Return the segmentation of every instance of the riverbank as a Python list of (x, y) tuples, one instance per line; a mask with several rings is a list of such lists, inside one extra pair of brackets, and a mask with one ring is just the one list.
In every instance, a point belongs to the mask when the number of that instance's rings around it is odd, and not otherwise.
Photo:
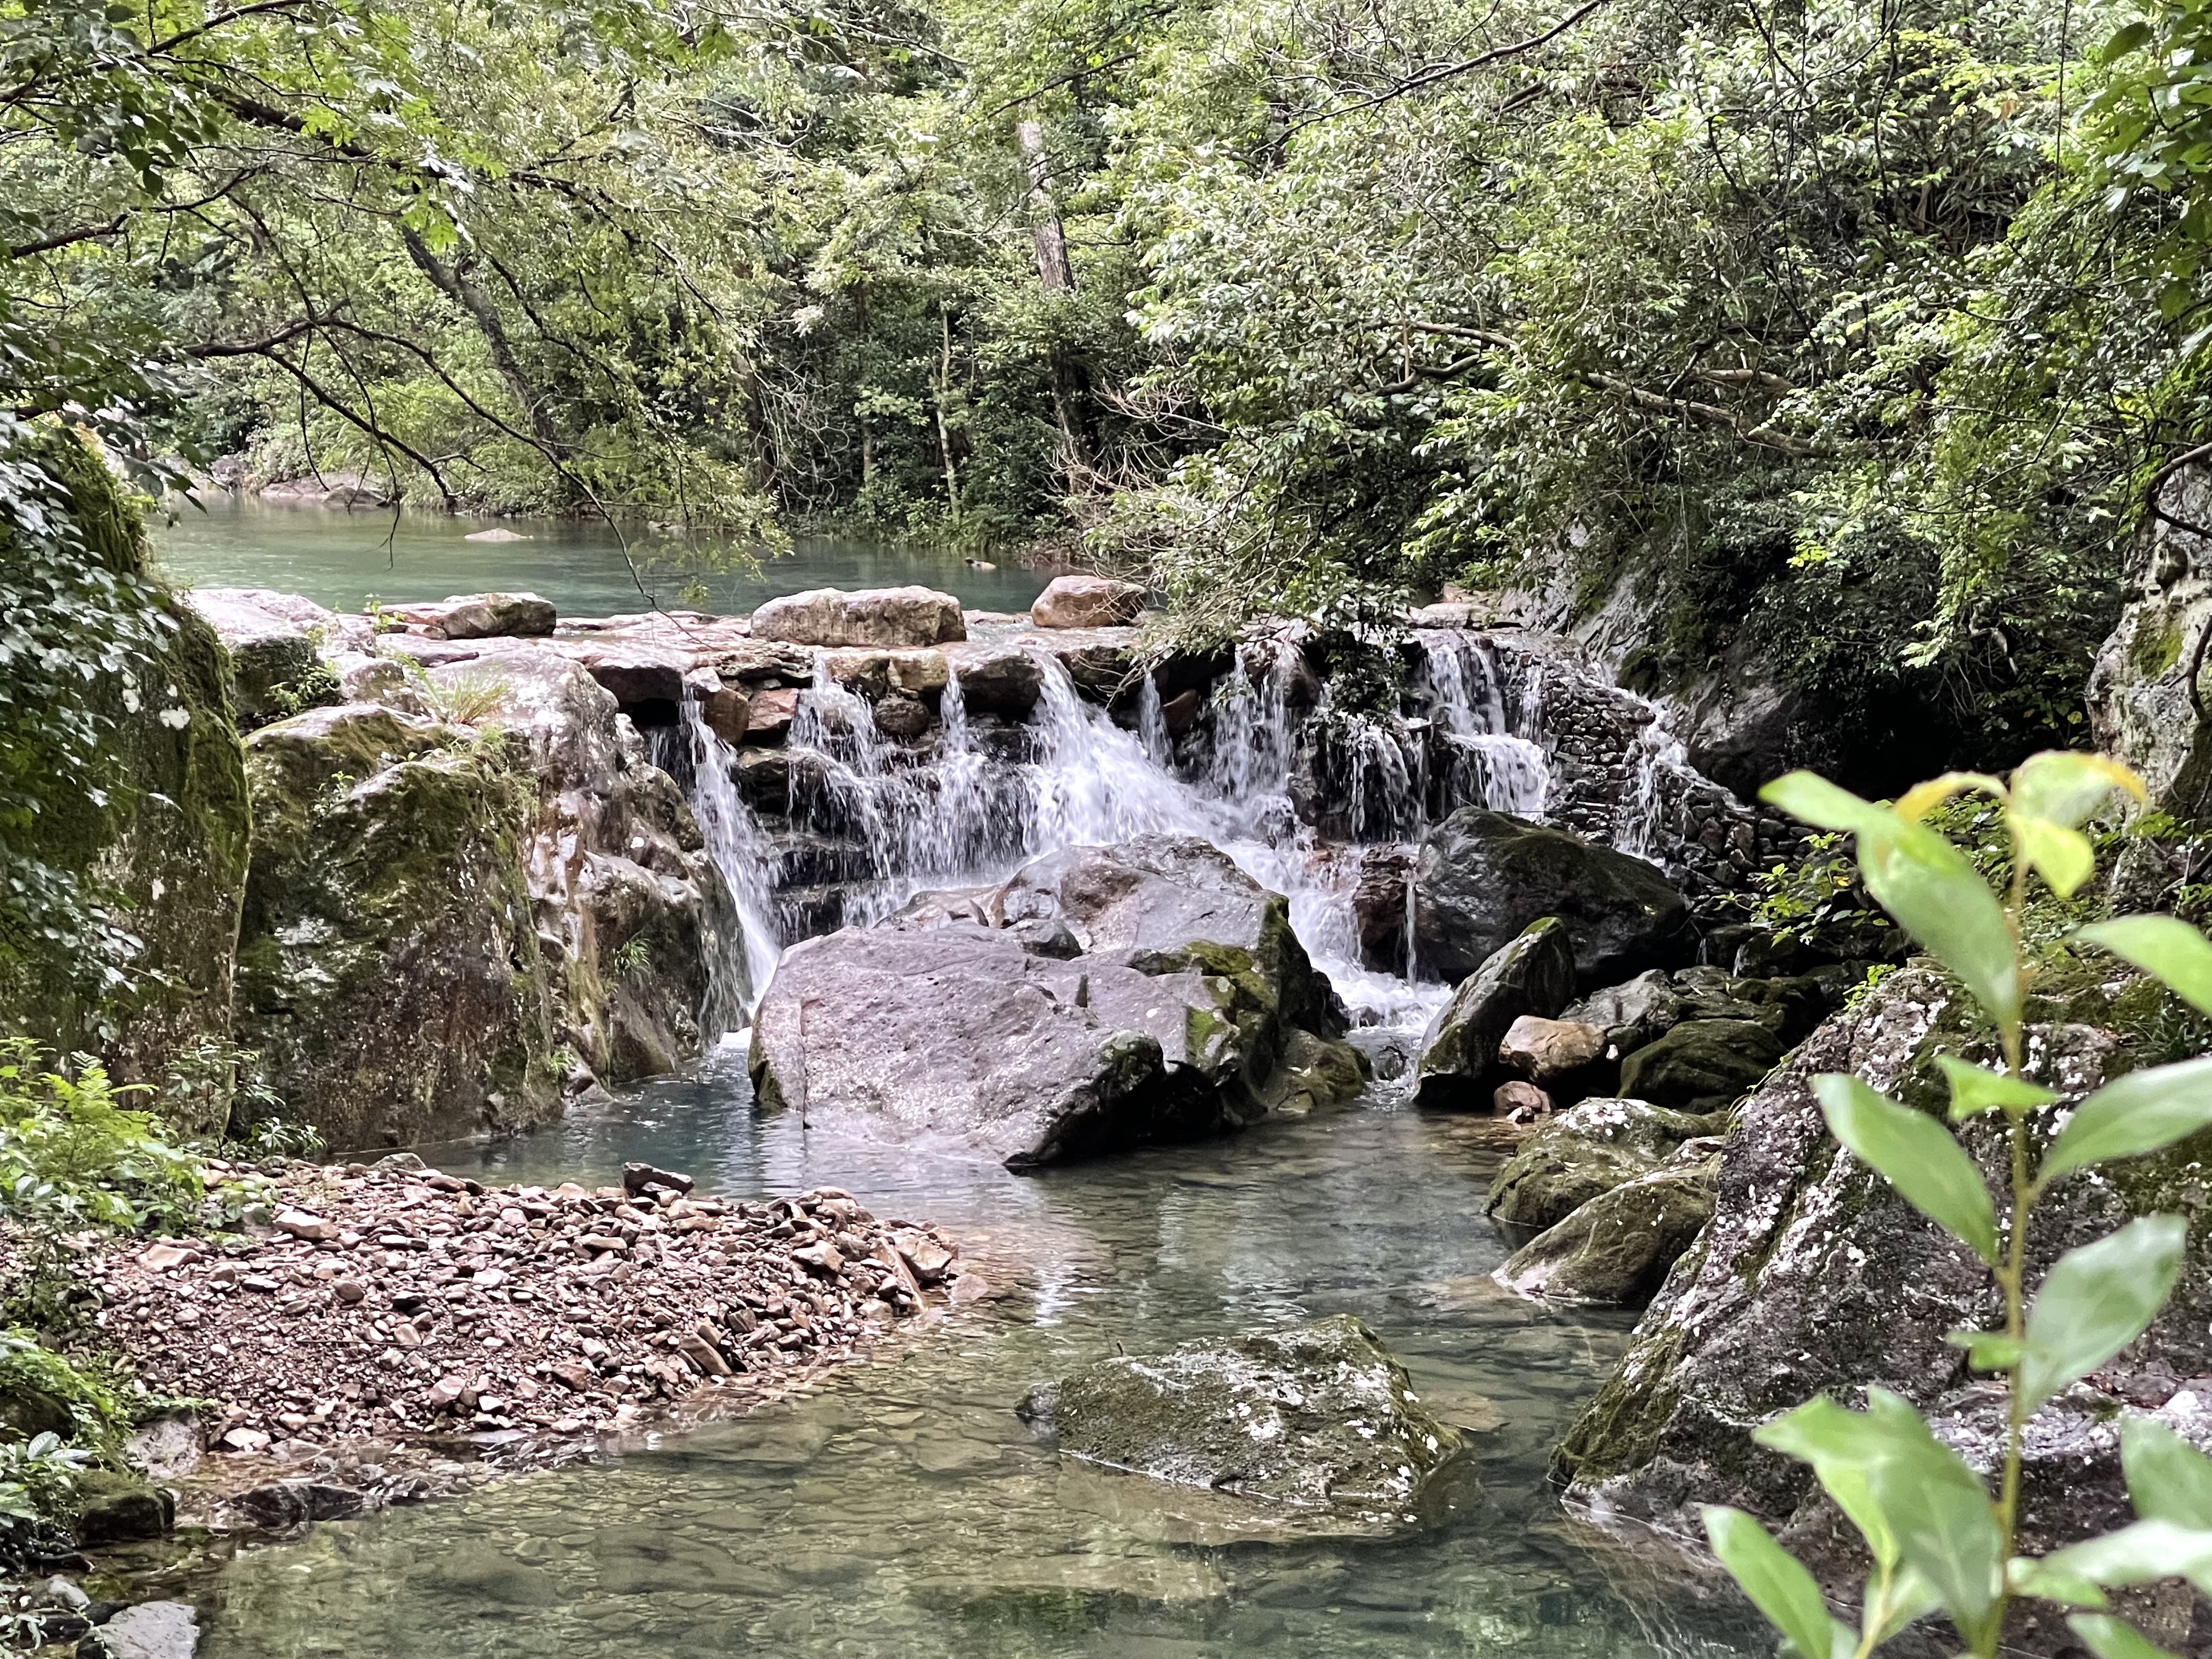
[(481, 1482), (481, 1474), (571, 1462), (629, 1433), (752, 1410), (853, 1358), (924, 1310), (989, 1293), (951, 1238), (927, 1224), (877, 1218), (836, 1188), (750, 1202), (726, 1202), (696, 1192), (688, 1176), (632, 1163), (619, 1186), (493, 1184), (438, 1171), (403, 1153), (370, 1166), (293, 1164), (270, 1170), (272, 1201), (252, 1212), (250, 1235), (214, 1242), (183, 1238), (109, 1249), (83, 1259), (76, 1274), (99, 1299), (98, 1336), (153, 1393), (207, 1402), (167, 1433), (167, 1474), (179, 1478), (190, 1518), (279, 1530), (308, 1520), (347, 1517)]

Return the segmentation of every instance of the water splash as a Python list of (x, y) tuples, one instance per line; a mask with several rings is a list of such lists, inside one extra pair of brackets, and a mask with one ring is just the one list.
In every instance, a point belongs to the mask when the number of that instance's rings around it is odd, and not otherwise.
[(716, 931), (708, 955), (709, 993), (702, 1027), (720, 1034), (741, 1029), (766, 989), (781, 955), (781, 941), (773, 921), (772, 889), (780, 872), (776, 855), (735, 787), (736, 750), (707, 724), (701, 702), (687, 699), (679, 705), (680, 727), (690, 764), (690, 801), (709, 857), (723, 878), (735, 915)]
[(1624, 689), (1620, 694), (1638, 708), (1642, 722), (1637, 736), (1629, 790), (1620, 803), (1613, 826), (1613, 842), (1620, 850), (1656, 863), (1670, 797), (1678, 799), (1684, 792), (1712, 787), (1688, 764), (1685, 744), (1673, 732), (1660, 705)]
[(1521, 818), (1541, 819), (1552, 784), (1548, 752), (1540, 733), (1543, 693), (1541, 665), (1530, 662), (1509, 704), (1507, 678), (1489, 641), (1464, 633), (1440, 631), (1429, 636), (1427, 655), (1436, 732), (1447, 754), (1443, 780), (1444, 811), (1462, 804), (1478, 804)]

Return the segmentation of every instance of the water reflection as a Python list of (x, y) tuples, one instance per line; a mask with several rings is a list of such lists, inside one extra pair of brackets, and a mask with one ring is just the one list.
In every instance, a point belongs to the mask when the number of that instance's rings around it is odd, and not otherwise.
[(708, 598), (696, 605), (678, 598), (692, 574), (671, 562), (672, 539), (648, 535), (631, 539), (629, 552), (642, 580), (634, 578), (622, 544), (602, 522), (500, 520), (528, 538), (514, 542), (471, 543), (465, 537), (494, 522), (426, 513), (374, 513), (313, 507), (286, 507), (210, 495), (203, 507), (177, 501), (174, 524), (155, 527), (157, 561), (166, 575), (196, 585), (265, 587), (300, 594), (334, 610), (358, 611), (371, 594), (388, 604), (437, 599), (455, 593), (500, 589), (537, 592), (565, 616), (604, 616), (682, 605), (723, 613), (748, 612), (766, 598), (826, 586), (855, 588), (920, 583), (954, 593), (970, 607), (1025, 611), (1049, 575), (1007, 562), (980, 570), (948, 549), (887, 547), (834, 538), (799, 538), (789, 553), (763, 560), (757, 573), (702, 575)]
[[(754, 1652), (892, 1659), (1152, 1659), (1156, 1656), (1643, 1656), (1767, 1651), (1718, 1623), (1687, 1628), (1655, 1597), (1617, 1595), (1540, 1483), (1545, 1449), (1620, 1348), (1625, 1319), (1546, 1313), (1496, 1291), (1486, 1277), (1503, 1253), (1480, 1215), (1480, 1194), (1499, 1153), (1479, 1132), (1377, 1103), (1224, 1140), (1026, 1177), (825, 1139), (787, 1118), (756, 1124), (733, 1070), (652, 1089), (622, 1121), (570, 1127), (500, 1149), (450, 1149), (438, 1161), (514, 1179), (605, 1178), (627, 1157), (675, 1164), (735, 1195), (836, 1183), (884, 1214), (927, 1214), (1034, 1270), (1020, 1290), (957, 1316), (901, 1360), (850, 1370), (817, 1395), (593, 1468), (529, 1479), (447, 1504), (319, 1528), (301, 1543), (246, 1553), (218, 1580), (208, 1659), (304, 1659), (305, 1656), (605, 1659)], [(1367, 1318), (1407, 1363), (1418, 1393), (1472, 1441), (1424, 1524), (1396, 1537), (1254, 1536), (1243, 1507), (1060, 1464), (1011, 1412), (1030, 1382), (1121, 1346), (1137, 1352), (1222, 1330), (1340, 1313)]]

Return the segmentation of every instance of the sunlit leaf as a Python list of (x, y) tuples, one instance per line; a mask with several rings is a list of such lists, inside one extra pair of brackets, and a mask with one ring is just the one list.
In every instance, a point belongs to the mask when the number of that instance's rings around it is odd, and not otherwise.
[(2115, 1532), (2067, 1547), (2045, 1558), (2045, 1565), (2053, 1571), (2104, 1587), (2121, 1587), (2172, 1577), (2185, 1577), (2202, 1589), (2212, 1582), (2212, 1532), (2160, 1520), (2142, 1520)]
[(2098, 810), (2117, 789), (2134, 796), (2138, 801), (2147, 799), (2144, 783), (2133, 770), (2106, 756), (2078, 751), (2051, 750), (2035, 754), (2012, 772), (2010, 812), (2070, 829), (2079, 825)]
[(1975, 1370), (1984, 1371), (2007, 1370), (2018, 1362), (2026, 1348), (2023, 1341), (2000, 1331), (1955, 1330), (1946, 1334), (1946, 1343), (1966, 1350), (1969, 1364)]
[(1928, 812), (1958, 793), (1976, 789), (2001, 799), (2007, 791), (2002, 781), (1987, 775), (1970, 772), (1950, 772), (1913, 787), (1898, 799), (1893, 809), (1900, 818), (1917, 821), (1925, 817)]
[(1887, 1099), (1859, 1079), (1848, 1074), (1827, 1073), (1814, 1078), (1813, 1086), (1832, 1133), (1856, 1156), (1881, 1173), (1912, 1205), (1994, 1266), (1998, 1261), (1997, 1219), (1983, 1174), (1943, 1126), (1934, 1119)]
[(2145, 1330), (2168, 1297), (2179, 1272), (2186, 1241), (2186, 1224), (2179, 1217), (2155, 1216), (2136, 1219), (2104, 1239), (2066, 1253), (2049, 1271), (2029, 1312), (2018, 1384), (2027, 1410), (2032, 1411), (2062, 1389), (2095, 1370)]
[(2212, 943), (2198, 929), (2179, 918), (2167, 915), (2133, 915), (2080, 928), (2077, 937), (2104, 948), (2154, 976), (2200, 1012), (2212, 1015)]
[(2070, 898), (2094, 872), (2094, 853), (2087, 837), (2076, 830), (2045, 819), (2014, 813), (2007, 819), (2027, 863), (2041, 875), (2051, 890), (2062, 898)]
[(2038, 1179), (2044, 1180), (2095, 1164), (2154, 1152), (2212, 1124), (2212, 1055), (2129, 1073), (2094, 1091), (2074, 1111), (2045, 1155)]

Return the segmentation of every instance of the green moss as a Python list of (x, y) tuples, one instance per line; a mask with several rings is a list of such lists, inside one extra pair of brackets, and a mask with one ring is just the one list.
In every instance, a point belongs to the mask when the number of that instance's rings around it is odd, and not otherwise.
[(2179, 661), (2185, 641), (2181, 617), (2176, 613), (2164, 617), (2161, 625), (2153, 625), (2149, 618), (2143, 618), (2133, 630), (2126, 652), (2129, 665), (2138, 678), (2148, 680), (2158, 679), (2173, 669)]

